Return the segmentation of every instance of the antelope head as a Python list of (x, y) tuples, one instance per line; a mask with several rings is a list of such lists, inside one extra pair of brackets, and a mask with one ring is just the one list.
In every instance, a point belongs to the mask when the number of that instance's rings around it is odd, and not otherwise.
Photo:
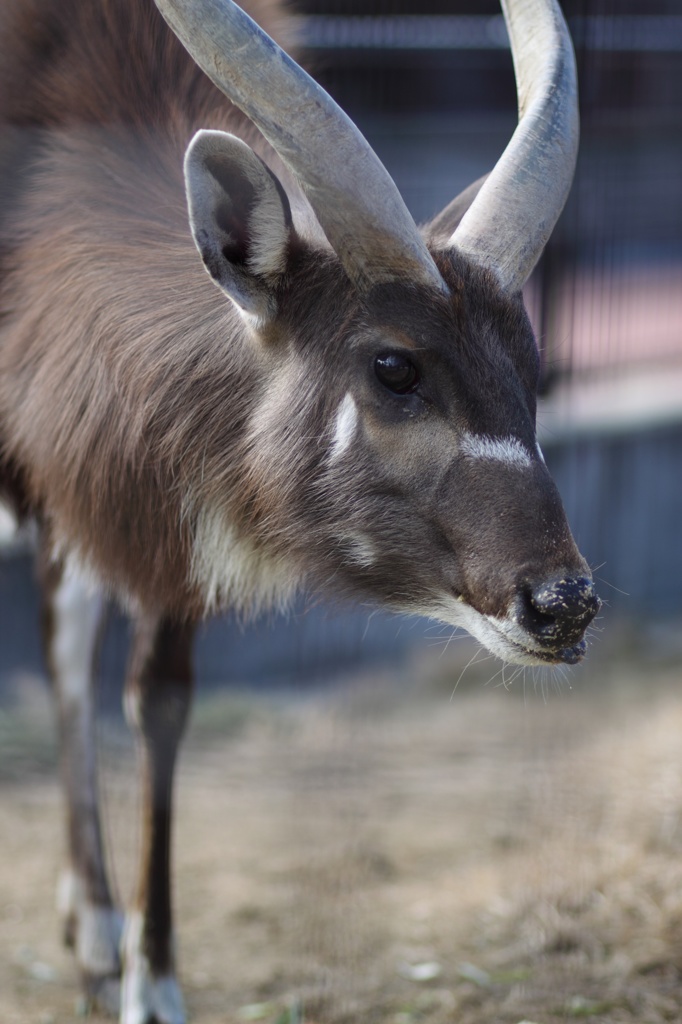
[[(578, 552), (536, 440), (537, 349), (520, 290), (533, 269), (565, 202), (575, 166), (578, 132), (574, 54), (556, 0), (503, 0), (514, 56), (520, 111), (518, 128), (492, 173), (462, 194), (420, 233), (387, 172), (360, 133), (321, 89), (230, 0), (156, 0), (164, 16), (200, 66), (261, 131), (283, 165), (278, 177), (242, 140), (221, 132), (199, 131), (186, 151), (185, 174), (192, 233), (207, 270), (235, 307), (260, 375), (245, 440), (254, 457), (244, 483), (240, 528), (271, 567), (287, 560), (304, 575), (397, 609), (465, 627), (496, 655), (515, 664), (572, 663), (583, 657), (585, 631), (599, 607), (587, 564)], [(301, 202), (309, 213), (307, 229), (300, 214)]]

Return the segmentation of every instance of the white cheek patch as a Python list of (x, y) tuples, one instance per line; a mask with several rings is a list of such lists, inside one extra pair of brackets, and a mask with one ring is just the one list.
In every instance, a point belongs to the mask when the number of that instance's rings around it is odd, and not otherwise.
[(475, 435), (466, 432), (459, 441), (459, 451), (470, 459), (491, 460), (501, 462), (509, 466), (521, 468), (529, 468), (532, 464), (532, 456), (526, 447), (517, 439), (513, 437), (498, 439), (483, 435)]
[(346, 542), (348, 551), (348, 560), (363, 567), (368, 568), (375, 564), (378, 560), (378, 552), (371, 538), (365, 534), (359, 531), (350, 531), (343, 535), (342, 539)]
[(358, 425), (358, 411), (352, 396), (347, 392), (336, 413), (334, 431), (330, 455), (330, 463), (341, 457), (350, 445)]

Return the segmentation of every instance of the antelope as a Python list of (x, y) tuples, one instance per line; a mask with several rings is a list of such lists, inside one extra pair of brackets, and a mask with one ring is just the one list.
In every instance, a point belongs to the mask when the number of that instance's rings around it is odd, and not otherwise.
[[(57, 702), (69, 856), (58, 893), (66, 940), (73, 947), (87, 996), (128, 1024), (180, 1024), (186, 1019), (175, 971), (170, 890), (171, 795), (175, 761), (192, 699), (191, 645), (196, 622), (222, 609), (247, 618), (267, 608), (285, 608), (303, 588), (361, 597), (386, 608), (462, 626), (502, 660), (521, 665), (576, 663), (585, 655), (585, 631), (599, 607), (588, 566), (577, 549), (535, 437), (538, 352), (521, 294), (565, 202), (574, 171), (578, 134), (575, 69), (570, 39), (556, 0), (503, 0), (516, 68), (520, 121), (498, 164), (419, 231), (389, 175), (356, 127), (271, 37), (287, 42), (288, 22), (276, 0), (248, 0), (250, 16), (229, 0), (155, 0), (78, 0), (5, 0), (0, 18), (2, 57), (0, 275), (0, 482), (5, 501), (38, 524), (46, 659)], [(127, 608), (135, 627), (123, 702), (142, 752), (143, 838), (137, 892), (124, 920), (113, 901), (104, 863), (93, 745), (93, 671), (103, 602), (112, 598)]]

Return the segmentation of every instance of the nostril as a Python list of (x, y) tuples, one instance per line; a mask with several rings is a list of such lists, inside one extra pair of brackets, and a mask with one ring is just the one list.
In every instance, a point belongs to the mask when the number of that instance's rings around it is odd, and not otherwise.
[(537, 600), (533, 591), (528, 587), (522, 592), (523, 611), (522, 615), (523, 619), (523, 624), (534, 632), (541, 633), (551, 629), (556, 624), (556, 617), (551, 610), (548, 610), (547, 604)]
[(592, 582), (588, 577), (558, 577), (534, 587), (529, 586), (522, 592), (522, 611), (520, 617), (521, 624), (540, 639), (568, 645), (580, 639), (585, 630), (600, 608), (601, 603), (594, 590)]

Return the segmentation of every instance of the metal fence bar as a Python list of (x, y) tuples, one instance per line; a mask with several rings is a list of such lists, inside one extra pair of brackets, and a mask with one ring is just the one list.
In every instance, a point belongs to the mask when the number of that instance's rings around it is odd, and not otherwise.
[[(439, 50), (496, 50), (509, 48), (508, 36), (502, 15), (396, 15), (374, 16), (309, 15), (299, 18), (299, 38), (302, 45), (314, 49)], [(656, 16), (652, 15), (608, 16), (593, 15), (568, 19), (575, 46), (595, 51), (618, 52), (682, 52), (682, 16)]]

